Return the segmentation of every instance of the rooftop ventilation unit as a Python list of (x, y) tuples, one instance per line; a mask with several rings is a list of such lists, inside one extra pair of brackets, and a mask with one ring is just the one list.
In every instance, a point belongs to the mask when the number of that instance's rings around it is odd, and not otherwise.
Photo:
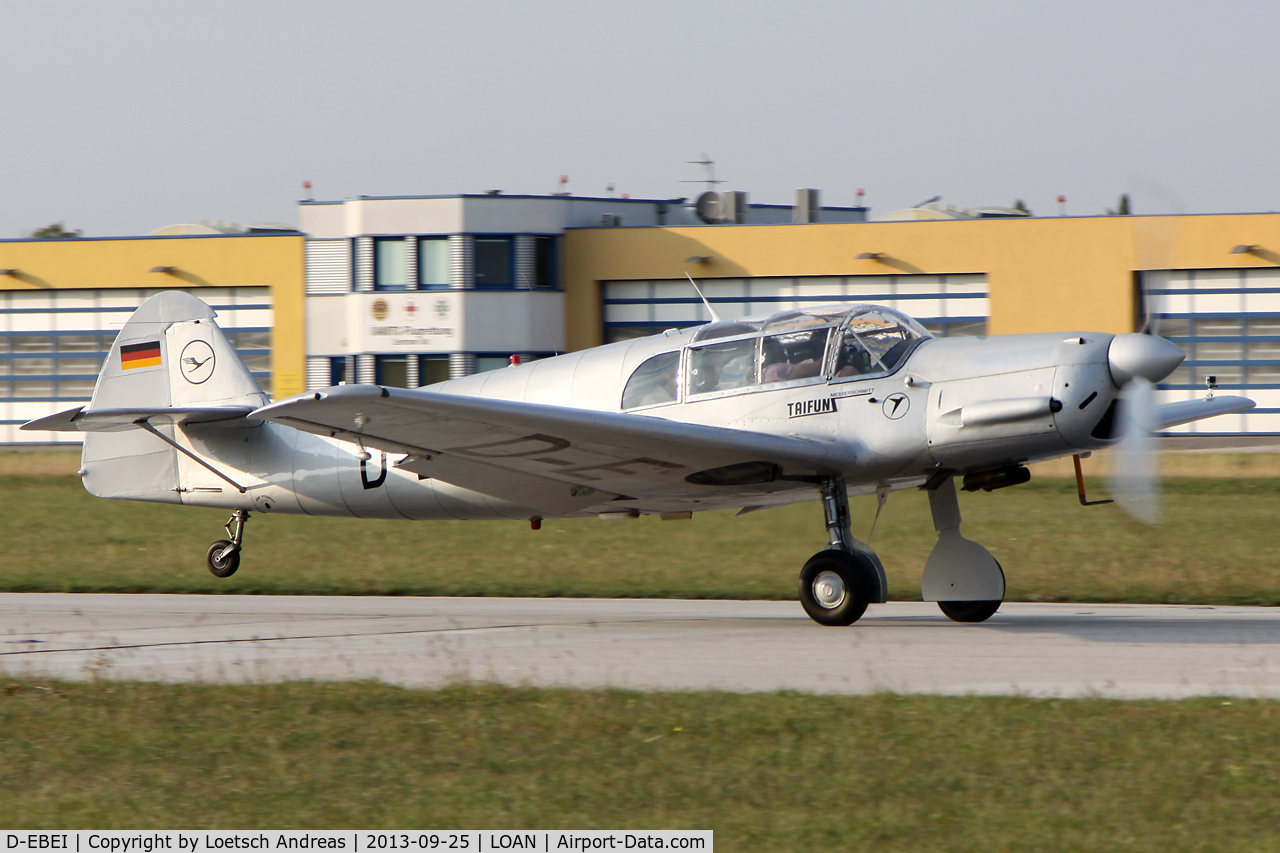
[(701, 194), (695, 202), (694, 209), (697, 216), (704, 224), (743, 224), (746, 219), (748, 193), (731, 191), (722, 193), (708, 191)]
[(700, 194), (695, 203), (695, 212), (698, 218), (705, 224), (716, 224), (720, 222), (720, 210), (721, 202), (720, 195), (713, 191), (707, 191)]
[(795, 192), (795, 201), (792, 213), (792, 223), (816, 223), (819, 219), (819, 211), (821, 210), (819, 190), (810, 188), (797, 188)]
[(745, 224), (748, 204), (748, 193), (742, 192), (729, 191), (721, 194), (721, 221), (728, 224)]

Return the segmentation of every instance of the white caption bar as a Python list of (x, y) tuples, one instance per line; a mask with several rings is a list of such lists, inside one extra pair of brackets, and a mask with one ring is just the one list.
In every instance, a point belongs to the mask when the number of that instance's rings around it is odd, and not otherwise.
[(489, 851), (714, 850), (713, 830), (468, 830), (220, 831), (192, 830), (154, 831), (7, 831), (3, 833), (3, 853), (141, 853), (264, 850), (339, 851), (343, 853), (373, 853), (377, 851), (466, 851), (470, 853), (485, 853)]

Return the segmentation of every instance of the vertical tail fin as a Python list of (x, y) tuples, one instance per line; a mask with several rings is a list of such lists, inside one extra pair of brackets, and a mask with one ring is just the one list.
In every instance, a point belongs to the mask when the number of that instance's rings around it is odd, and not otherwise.
[[(261, 406), (269, 402), (214, 320), (216, 312), (199, 298), (180, 291), (167, 291), (149, 298), (134, 312), (117, 337), (104, 364), (87, 411), (107, 409), (149, 409), (190, 406)], [(94, 495), (180, 502), (178, 466), (174, 450), (143, 430), (131, 429), (121, 432), (87, 432), (82, 456), (86, 488)], [(160, 427), (172, 439), (173, 426)]]
[(136, 310), (121, 330), (104, 364), (88, 409), (130, 409), (201, 405), (263, 405), (270, 401), (257, 385), (214, 320), (217, 313), (199, 298), (180, 291), (167, 291), (151, 297)]

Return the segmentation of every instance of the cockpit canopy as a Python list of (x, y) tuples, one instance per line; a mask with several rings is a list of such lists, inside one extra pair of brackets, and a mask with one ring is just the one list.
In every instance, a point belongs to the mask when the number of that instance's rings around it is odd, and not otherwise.
[(876, 377), (893, 371), (919, 341), (933, 337), (914, 320), (894, 310), (872, 305), (847, 306), (785, 311), (766, 317), (714, 322), (697, 328), (686, 349), (654, 355), (635, 369), (623, 392), (622, 409), (631, 409), (674, 403), (681, 398), (696, 399), (826, 381), (838, 382)]

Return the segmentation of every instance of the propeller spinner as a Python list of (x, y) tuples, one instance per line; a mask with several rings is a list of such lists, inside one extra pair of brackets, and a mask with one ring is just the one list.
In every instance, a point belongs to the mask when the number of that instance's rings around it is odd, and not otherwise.
[(1108, 350), (1108, 361), (1112, 379), (1121, 391), (1118, 412), (1123, 438), (1111, 453), (1112, 468), (1107, 485), (1117, 504), (1140, 523), (1157, 526), (1160, 520), (1160, 496), (1156, 440), (1153, 434), (1155, 395), (1154, 384), (1167, 377), (1185, 358), (1184, 350), (1167, 340), (1153, 335), (1129, 333), (1115, 336)]

